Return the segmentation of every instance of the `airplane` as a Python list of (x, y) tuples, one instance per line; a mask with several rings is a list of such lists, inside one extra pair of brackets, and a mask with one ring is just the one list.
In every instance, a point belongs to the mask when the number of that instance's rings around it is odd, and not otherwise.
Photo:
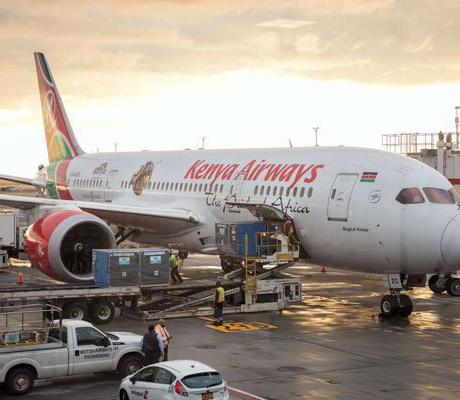
[[(0, 205), (31, 211), (33, 222), (25, 235), (25, 248), (32, 265), (51, 277), (70, 282), (91, 281), (91, 251), (95, 248), (115, 248), (120, 237), (142, 244), (168, 246), (171, 242), (180, 243), (186, 251), (221, 255), (223, 268), (229, 262), (216, 244), (216, 224), (257, 221), (265, 215), (277, 215), (280, 221), (289, 218), (292, 222), (303, 253), (308, 254), (310, 262), (322, 266), (384, 275), (390, 293), (382, 297), (380, 306), (383, 316), (409, 316), (414, 308), (411, 299), (402, 292), (421, 282), (424, 287), (426, 274), (433, 274), (428, 282), (432, 291), (460, 296), (460, 280), (453, 275), (460, 264), (460, 197), (446, 178), (430, 167), (411, 158), (373, 149), (345, 147), (326, 147), (124, 152), (87, 154), (81, 148), (72, 130), (54, 79), (44, 54), (37, 51), (34, 55), (46, 136), (49, 163), (33, 178), (0, 175), (3, 179), (35, 186), (45, 197), (28, 197), (0, 194)], [(114, 234), (114, 225), (120, 230)]]

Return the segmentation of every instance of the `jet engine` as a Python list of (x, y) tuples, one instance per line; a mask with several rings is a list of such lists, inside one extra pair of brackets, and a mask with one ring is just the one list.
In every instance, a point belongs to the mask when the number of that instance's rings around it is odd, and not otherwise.
[(24, 238), (24, 248), (32, 265), (50, 277), (66, 282), (89, 282), (93, 280), (92, 269), (92, 249), (107, 249), (117, 247), (113, 232), (103, 220), (91, 214), (76, 209), (74, 210), (62, 210), (50, 212), (40, 217), (27, 231)]

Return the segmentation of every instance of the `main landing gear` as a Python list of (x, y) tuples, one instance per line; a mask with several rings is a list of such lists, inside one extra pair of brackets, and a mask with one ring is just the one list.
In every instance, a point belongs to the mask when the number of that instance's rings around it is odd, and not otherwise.
[(401, 293), (404, 290), (408, 290), (415, 286), (425, 286), (425, 280), (417, 276), (410, 277), (403, 274), (389, 274), (384, 276), (384, 282), (386, 287), (390, 290), (390, 294), (382, 297), (380, 306), (381, 310), (381, 316), (387, 318), (397, 315), (403, 317), (407, 317), (413, 312), (413, 303), (409, 296)]
[(460, 296), (460, 279), (453, 277), (449, 275), (443, 276), (438, 275), (434, 275), (429, 278), (428, 284), (430, 289), (433, 293), (443, 293), (445, 290), (451, 296), (457, 297)]

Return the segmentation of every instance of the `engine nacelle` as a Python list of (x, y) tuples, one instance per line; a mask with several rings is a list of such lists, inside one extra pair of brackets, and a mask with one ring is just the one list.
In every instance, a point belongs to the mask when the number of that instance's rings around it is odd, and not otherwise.
[(117, 247), (113, 232), (103, 220), (91, 214), (78, 210), (61, 210), (48, 213), (39, 218), (34, 224), (30, 226), (24, 237), (24, 248), (32, 265), (50, 277), (66, 282), (87, 282), (93, 280), (92, 269), (92, 249), (107, 249)]

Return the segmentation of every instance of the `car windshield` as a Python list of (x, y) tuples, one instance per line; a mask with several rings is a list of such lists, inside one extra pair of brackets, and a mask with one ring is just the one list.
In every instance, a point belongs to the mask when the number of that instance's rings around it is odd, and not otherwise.
[(201, 373), (190, 375), (183, 378), (182, 381), (186, 386), (192, 389), (199, 388), (205, 388), (222, 384), (222, 378), (218, 372), (204, 372)]
[(432, 188), (424, 187), (423, 190), (428, 199), (431, 203), (446, 204), (455, 204), (455, 200), (450, 192), (444, 189), (436, 188)]

